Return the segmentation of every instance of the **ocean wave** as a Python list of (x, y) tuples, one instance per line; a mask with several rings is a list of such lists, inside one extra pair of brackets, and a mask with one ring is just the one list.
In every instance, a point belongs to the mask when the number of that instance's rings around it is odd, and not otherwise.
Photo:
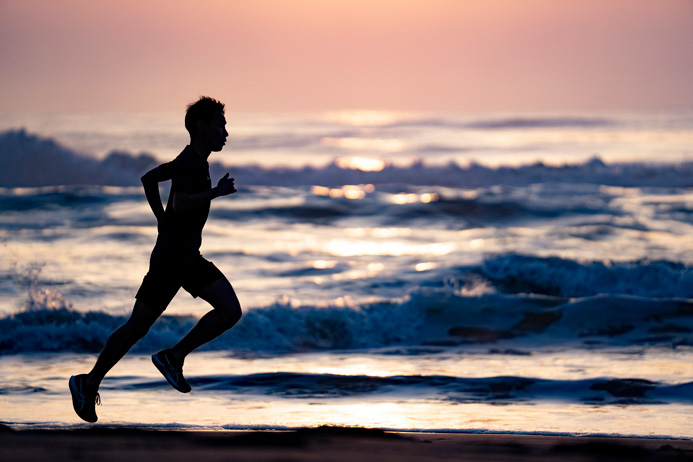
[[(551, 297), (493, 294), (468, 296), (427, 286), (399, 301), (385, 301), (344, 306), (293, 306), (289, 303), (280, 303), (246, 310), (243, 319), (231, 332), (202, 347), (207, 350), (221, 350), (260, 355), (321, 350), (372, 349), (406, 346), (452, 347), (470, 345), (501, 345), (532, 348), (538, 346), (609, 346), (656, 345), (673, 348), (693, 345), (693, 302), (673, 299), (656, 299), (617, 295), (567, 299)], [(98, 352), (112, 331), (124, 322), (126, 318), (99, 312), (79, 312), (64, 304), (57, 308), (44, 307), (34, 304), (31, 308), (0, 319), (0, 354), (46, 351)], [(134, 352), (149, 352), (164, 348), (176, 342), (192, 328), (197, 319), (191, 316), (163, 316), (134, 348)], [(390, 354), (410, 354), (405, 350), (391, 350)]]
[(13, 187), (76, 184), (129, 186), (139, 184), (139, 175), (133, 177), (133, 172), (144, 172), (157, 164), (154, 158), (146, 154), (141, 154), (137, 156), (121, 152), (113, 152), (101, 162), (68, 149), (53, 140), (30, 134), (23, 130), (12, 130), (0, 133), (0, 186)]
[[(302, 186), (290, 188), (275, 186), (239, 186), (238, 196), (211, 209), (210, 214), (214, 219), (236, 221), (279, 221), (328, 225), (339, 220), (369, 219), (370, 226), (460, 229), (525, 225), (530, 221), (543, 222), (570, 216), (574, 224), (570, 232), (573, 236), (588, 239), (600, 239), (605, 235), (617, 233), (624, 228), (643, 230), (648, 229), (635, 219), (613, 219), (631, 215), (633, 210), (624, 210), (609, 192), (595, 185), (535, 185), (529, 188), (492, 186), (471, 191), (433, 186), (389, 185), (351, 185), (335, 188)], [(0, 188), (0, 210), (15, 213), (12, 219), (2, 220), (0, 228), (16, 230), (67, 224), (78, 228), (116, 224), (107, 209), (124, 202), (144, 204), (145, 198), (140, 187), (121, 188), (71, 185), (34, 188)], [(686, 223), (692, 218), (678, 209), (667, 219), (677, 219)], [(666, 214), (664, 207), (657, 207), (655, 213)], [(139, 222), (149, 223), (148, 217), (138, 217)], [(134, 217), (118, 222), (132, 224)], [(579, 225), (574, 219), (582, 215)], [(357, 200), (345, 196), (354, 194)], [(78, 223), (80, 217), (89, 219)]]
[(270, 168), (259, 166), (242, 166), (227, 168), (220, 164), (212, 165), (211, 170), (216, 177), (229, 169), (239, 183), (254, 185), (296, 186), (309, 185), (336, 186), (363, 184), (417, 186), (437, 186), (463, 188), (487, 187), (496, 185), (513, 186), (523, 186), (535, 184), (586, 184), (631, 187), (689, 187), (693, 185), (693, 162), (684, 162), (676, 164), (633, 163), (607, 164), (596, 157), (583, 163), (569, 165), (551, 166), (539, 163), (517, 167), (489, 167), (474, 163), (464, 167), (452, 161), (446, 165), (429, 165), (420, 160), (408, 166), (399, 166), (387, 163), (380, 171), (367, 171), (343, 168), (335, 162), (323, 167), (282, 168)]
[[(596, 239), (609, 233), (617, 233), (624, 227), (645, 229), (634, 220), (613, 220), (626, 214), (610, 196), (595, 186), (589, 191), (571, 189), (566, 186), (536, 185), (532, 188), (492, 187), (467, 191), (436, 187), (351, 185), (343, 188), (322, 188), (328, 193), (304, 186), (291, 188), (273, 186), (238, 186), (240, 193), (231, 201), (226, 201), (212, 208), (210, 215), (214, 220), (303, 223), (330, 225), (340, 220), (344, 223), (367, 219), (370, 226), (415, 228), (464, 229), (491, 227), (524, 226), (533, 221), (542, 224), (548, 220), (582, 216), (580, 225), (575, 224), (571, 232), (577, 237)], [(148, 215), (133, 215), (114, 220), (110, 211), (113, 207), (128, 203), (135, 207), (146, 202), (141, 188), (133, 187), (122, 188), (71, 185), (34, 188), (0, 188), (0, 210), (11, 215), (0, 223), (0, 229), (15, 230), (45, 228), (68, 225), (73, 228), (139, 224), (147, 225), (151, 222)], [(342, 196), (355, 193), (357, 200)], [(674, 219), (687, 220), (677, 214)]]
[[(352, 397), (376, 393), (400, 393), (425, 395), (429, 399), (441, 399), (458, 403), (484, 402), (553, 401), (572, 401), (602, 405), (684, 403), (693, 403), (693, 382), (672, 385), (642, 379), (600, 378), (577, 380), (553, 380), (508, 376), (502, 377), (468, 378), (436, 375), (386, 376), (315, 374), (281, 372), (256, 374), (243, 376), (213, 376), (190, 378), (191, 385), (202, 391), (231, 391), (241, 393), (278, 396), (303, 399)], [(141, 387), (152, 386), (142, 382)]]
[(693, 268), (682, 263), (666, 261), (628, 261), (624, 262), (604, 261), (587, 261), (583, 262), (555, 257), (546, 258), (514, 254), (509, 254), (486, 258), (481, 271), (500, 291), (514, 293), (528, 293), (577, 298), (605, 294), (632, 295), (653, 298), (670, 298), (693, 299)]
[[(347, 375), (323, 373), (270, 372), (245, 375), (220, 375), (190, 376), (186, 379), (197, 392), (230, 392), (236, 395), (271, 396), (292, 399), (332, 399), (362, 397), (371, 395), (425, 396), (427, 400), (439, 400), (456, 404), (467, 403), (503, 404), (528, 402), (533, 403), (544, 401), (581, 403), (593, 406), (628, 405), (693, 404), (693, 382), (671, 384), (636, 378), (604, 377), (570, 380), (554, 380), (530, 377), (502, 376), (472, 378), (441, 375), (395, 375), (391, 376)], [(111, 377), (106, 388), (125, 388), (131, 390), (167, 389), (171, 386), (164, 380), (154, 380), (135, 376)], [(14, 385), (0, 389), (0, 394), (24, 394), (44, 391), (31, 385)]]
[[(643, 187), (689, 187), (693, 185), (693, 161), (674, 164), (624, 163), (607, 165), (596, 157), (589, 161), (574, 165), (551, 166), (540, 163), (518, 167), (504, 167), (492, 168), (473, 163), (465, 167), (452, 162), (447, 165), (428, 165), (421, 160), (408, 166), (399, 166), (385, 162), (383, 168), (377, 171), (364, 171), (345, 167), (337, 161), (323, 167), (308, 166), (300, 167), (226, 166), (218, 162), (209, 165), (214, 177), (219, 177), (229, 170), (240, 185), (304, 186), (309, 185), (335, 186), (364, 184), (427, 185), (472, 188), (496, 185), (526, 185), (540, 183), (569, 184), (592, 184)], [(58, 185), (94, 185), (137, 186), (142, 174), (157, 164), (153, 156), (144, 153), (137, 155), (125, 152), (113, 152), (101, 161), (71, 150), (50, 139), (28, 133), (24, 130), (10, 130), (0, 134), (0, 186), (15, 187)]]
[(461, 229), (494, 225), (498, 226), (520, 220), (550, 218), (568, 214), (589, 214), (607, 212), (602, 209), (591, 209), (578, 204), (557, 204), (527, 203), (508, 197), (491, 197), (481, 191), (476, 199), (468, 199), (435, 193), (428, 193), (430, 202), (422, 202), (419, 194), (413, 193), (416, 200), (409, 203), (393, 205), (391, 193), (366, 194), (363, 199), (358, 201), (342, 198), (322, 197), (310, 194), (303, 195), (301, 205), (287, 201), (282, 205), (257, 201), (254, 207), (235, 208), (232, 204), (228, 208), (212, 210), (210, 214), (213, 218), (227, 220), (253, 220), (282, 219), (293, 223), (302, 222), (317, 224), (326, 224), (342, 219), (368, 217), (372, 225), (409, 227), (416, 222), (418, 227), (439, 226), (450, 229)]

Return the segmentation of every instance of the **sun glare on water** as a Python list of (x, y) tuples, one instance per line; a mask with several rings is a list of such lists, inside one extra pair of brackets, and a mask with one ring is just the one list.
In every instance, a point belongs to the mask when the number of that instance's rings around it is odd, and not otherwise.
[(334, 198), (343, 198), (355, 200), (358, 199), (363, 199), (367, 193), (372, 193), (375, 189), (373, 185), (370, 184), (366, 185), (345, 185), (340, 188), (331, 188), (315, 185), (311, 187), (311, 193), (322, 196), (328, 196)]
[(439, 256), (446, 255), (454, 251), (456, 247), (455, 243), (451, 242), (432, 243), (424, 244), (416, 244), (398, 241), (388, 241), (384, 242), (370, 241), (362, 241), (358, 240), (350, 241), (336, 239), (326, 243), (324, 251), (331, 255), (344, 257), (369, 255), (376, 256), (430, 255)]
[(359, 170), (367, 172), (375, 172), (383, 170), (387, 164), (384, 160), (361, 157), (340, 157), (335, 160), (335, 163), (339, 168), (347, 170)]

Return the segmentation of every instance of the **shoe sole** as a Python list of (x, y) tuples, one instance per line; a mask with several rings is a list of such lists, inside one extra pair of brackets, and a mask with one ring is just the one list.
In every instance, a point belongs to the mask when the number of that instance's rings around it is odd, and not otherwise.
[(96, 419), (92, 420), (85, 419), (80, 413), (77, 408), (75, 401), (75, 396), (79, 394), (79, 391), (77, 387), (76, 382), (75, 376), (71, 376), (69, 380), (69, 387), (71, 394), (72, 398), (73, 408), (76, 414), (83, 420), (90, 423), (94, 423), (98, 420), (98, 416)]
[(152, 361), (155, 366), (173, 388), (182, 393), (188, 393), (192, 390), (187, 390), (181, 389), (178, 385), (173, 379), (168, 372), (167, 368), (159, 359), (155, 353), (152, 357)]

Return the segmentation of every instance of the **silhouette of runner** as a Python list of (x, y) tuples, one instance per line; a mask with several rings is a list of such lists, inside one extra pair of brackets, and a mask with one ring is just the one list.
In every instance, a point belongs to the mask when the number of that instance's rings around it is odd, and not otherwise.
[[(74, 408), (79, 417), (88, 422), (98, 421), (94, 405), (100, 404), (99, 385), (107, 373), (150, 328), (167, 307), (181, 286), (194, 297), (199, 297), (211, 304), (212, 308), (179, 343), (152, 356), (153, 363), (172, 386), (180, 392), (187, 393), (192, 389), (183, 376), (182, 369), (185, 357), (200, 346), (210, 341), (235, 325), (241, 317), (241, 307), (232, 286), (223, 274), (200, 254), (201, 234), (209, 213), (211, 200), (237, 192), (228, 172), (213, 188), (209, 173), (208, 156), (222, 149), (228, 136), (223, 104), (213, 98), (204, 97), (187, 107), (185, 126), (191, 137), (190, 144), (172, 161), (156, 167), (141, 177), (146, 197), (158, 223), (158, 237), (151, 255), (149, 269), (136, 295), (136, 300), (130, 319), (109, 337), (92, 370), (87, 374), (73, 376), (68, 380)], [(158, 183), (173, 180), (166, 209), (162, 206)]]

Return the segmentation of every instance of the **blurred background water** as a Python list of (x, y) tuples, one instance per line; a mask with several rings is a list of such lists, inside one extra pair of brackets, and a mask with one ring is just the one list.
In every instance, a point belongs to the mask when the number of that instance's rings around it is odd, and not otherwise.
[[(109, 375), (102, 387), (101, 422), (211, 428), (283, 428), (330, 423), (417, 430), (560, 432), (692, 437), (693, 271), (691, 253), (693, 112), (465, 115), (364, 111), (315, 114), (228, 114), (228, 147), (211, 157), (213, 181), (229, 171), (240, 192), (215, 202), (203, 236), (202, 253), (228, 275), (246, 312), (238, 326), (187, 359), (186, 372), (195, 390), (191, 396), (179, 395), (157, 376), (148, 355), (177, 341), (209, 307), (181, 291), (157, 325)], [(1, 420), (16, 426), (68, 426), (80, 424), (70, 408), (67, 377), (88, 370), (108, 335), (127, 318), (156, 237), (155, 223), (138, 182), (141, 173), (177, 155), (188, 142), (180, 114), (1, 114), (0, 119), (0, 369)]]

